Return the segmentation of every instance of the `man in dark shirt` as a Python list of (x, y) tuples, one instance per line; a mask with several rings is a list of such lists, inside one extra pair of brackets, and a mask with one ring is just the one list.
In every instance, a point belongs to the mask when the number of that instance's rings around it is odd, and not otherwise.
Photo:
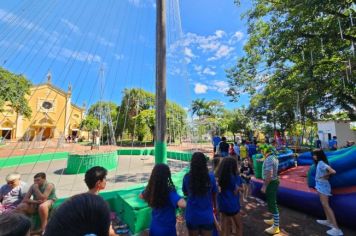
[(225, 157), (228, 156), (229, 146), (229, 145), (226, 141), (226, 137), (222, 137), (222, 139), (220, 140), (222, 140), (219, 144), (218, 150), (219, 150), (221, 157)]

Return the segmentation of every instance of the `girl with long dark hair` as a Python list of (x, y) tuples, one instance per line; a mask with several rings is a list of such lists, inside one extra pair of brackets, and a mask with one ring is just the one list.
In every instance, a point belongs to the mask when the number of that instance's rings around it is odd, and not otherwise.
[(206, 236), (211, 236), (214, 225), (213, 206), (215, 209), (216, 203), (216, 196), (217, 188), (214, 174), (209, 172), (207, 165), (207, 160), (204, 154), (200, 152), (195, 152), (192, 156), (189, 173), (184, 176), (183, 183), (183, 191), (187, 198), (187, 208), (185, 213), (186, 223), (190, 236), (195, 236), (199, 235)]
[(229, 157), (222, 160), (222, 161), (219, 167), (218, 174), (219, 193), (217, 198), (218, 202), (218, 207), (221, 214), (221, 222), (222, 236), (227, 236), (231, 234), (233, 228), (231, 222), (233, 222), (237, 229), (237, 235), (242, 236), (242, 225), (240, 213), (240, 206), (239, 193), (242, 189), (242, 182), (241, 178), (238, 174), (237, 169), (237, 161), (233, 158)]
[(145, 200), (152, 209), (152, 218), (150, 228), (150, 236), (164, 236), (169, 235), (176, 236), (176, 207), (184, 208), (186, 207), (186, 203), (184, 199), (179, 196), (176, 191), (174, 184), (171, 178), (171, 173), (169, 167), (165, 164), (157, 164), (153, 169), (147, 186), (143, 192), (140, 197)]
[(315, 187), (319, 195), (320, 199), (324, 212), (326, 216), (326, 220), (317, 220), (317, 224), (318, 223), (332, 228), (326, 232), (329, 235), (343, 235), (343, 232), (339, 228), (337, 224), (335, 216), (333, 211), (329, 204), (329, 196), (331, 196), (331, 188), (330, 184), (328, 180), (330, 176), (336, 174), (335, 170), (329, 166), (328, 160), (323, 150), (319, 149), (312, 151), (312, 153), (316, 168), (316, 172), (315, 181), (316, 183)]

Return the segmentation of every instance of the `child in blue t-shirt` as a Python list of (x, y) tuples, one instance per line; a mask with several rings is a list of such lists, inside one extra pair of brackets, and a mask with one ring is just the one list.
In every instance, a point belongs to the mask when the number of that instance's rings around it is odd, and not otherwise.
[(190, 235), (211, 235), (214, 227), (214, 220), (213, 209), (216, 205), (216, 196), (217, 188), (214, 174), (209, 172), (207, 164), (207, 160), (204, 154), (200, 152), (195, 152), (192, 156), (189, 173), (184, 176), (182, 189), (186, 197), (187, 195), (187, 205), (185, 213), (186, 223)]
[(143, 192), (140, 196), (143, 200), (145, 200), (152, 209), (152, 218), (150, 228), (150, 236), (157, 236), (176, 235), (176, 207), (184, 208), (186, 207), (186, 203), (184, 199), (180, 196), (176, 192), (174, 184), (171, 178), (171, 174), (170, 170), (168, 166), (164, 164), (157, 164), (153, 169), (147, 186)]
[(217, 198), (218, 202), (218, 207), (221, 214), (221, 225), (222, 235), (230, 235), (233, 227), (231, 223), (232, 221), (236, 227), (238, 236), (242, 236), (242, 223), (240, 214), (239, 214), (241, 206), (240, 207), (239, 193), (242, 189), (242, 182), (241, 178), (238, 174), (237, 167), (237, 163), (235, 159), (230, 157), (222, 160), (219, 167), (218, 174), (219, 193)]
[(315, 183), (316, 183), (315, 187), (318, 193), (327, 219), (325, 220), (317, 220), (317, 223), (330, 227), (331, 229), (327, 231), (327, 235), (343, 235), (343, 233), (337, 224), (335, 216), (333, 211), (329, 204), (329, 196), (331, 196), (331, 188), (330, 184), (328, 180), (330, 175), (337, 174), (335, 170), (329, 166), (328, 160), (325, 154), (322, 149), (318, 149), (311, 152), (315, 163), (316, 169)]

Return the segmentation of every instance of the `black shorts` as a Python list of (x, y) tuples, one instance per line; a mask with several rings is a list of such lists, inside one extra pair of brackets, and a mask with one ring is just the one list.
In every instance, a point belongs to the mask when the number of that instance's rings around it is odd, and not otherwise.
[(186, 227), (187, 225), (188, 230), (194, 231), (198, 230), (211, 231), (214, 229), (214, 223), (210, 224), (193, 224), (186, 222)]
[(238, 211), (234, 212), (221, 212), (222, 214), (226, 216), (231, 216), (229, 217), (234, 216), (240, 212)]
[(251, 179), (249, 178), (243, 178), (242, 176), (241, 180), (242, 178), (242, 183), (245, 184), (249, 184)]

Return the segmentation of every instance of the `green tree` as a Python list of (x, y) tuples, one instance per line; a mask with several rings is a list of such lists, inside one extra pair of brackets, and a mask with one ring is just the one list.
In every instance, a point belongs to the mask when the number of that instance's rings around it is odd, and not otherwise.
[(154, 94), (148, 92), (142, 89), (133, 88), (131, 89), (125, 89), (123, 92), (123, 96), (120, 107), (118, 109), (119, 118), (118, 119), (119, 123), (116, 132), (116, 136), (122, 137), (124, 131), (127, 130), (133, 139), (135, 128), (135, 121), (134, 117), (138, 116), (141, 111), (149, 109), (153, 109), (155, 104)]
[(138, 141), (142, 141), (150, 134), (152, 138), (154, 136), (155, 118), (155, 110), (153, 109), (147, 109), (142, 111), (136, 116), (134, 118), (136, 125), (135, 130), (135, 134), (137, 137)]
[(89, 138), (89, 134), (95, 130), (99, 129), (99, 119), (98, 119), (92, 115), (88, 115), (80, 124), (80, 129), (83, 130), (88, 131), (88, 140)]
[[(355, 119), (354, 107), (356, 107), (355, 70), (356, 59), (355, 55), (356, 27), (352, 27), (352, 21), (355, 22), (355, 13), (354, 2), (350, 0), (336, 1), (325, 1), (317, 0), (311, 1), (297, 0), (291, 1), (277, 0), (273, 1), (267, 0), (254, 0), (252, 9), (245, 14), (248, 22), (249, 39), (244, 47), (246, 55), (240, 58), (235, 66), (227, 71), (230, 88), (227, 93), (235, 102), (242, 93), (248, 92), (253, 95), (262, 91), (265, 85), (271, 85), (270, 89), (277, 89), (279, 102), (273, 104), (276, 111), (280, 111), (282, 107), (290, 106), (297, 101), (296, 91), (300, 91), (298, 108), (301, 119), (306, 120), (311, 114), (315, 118), (321, 114), (328, 113), (336, 108), (340, 108), (348, 112), (350, 118)], [(291, 112), (285, 111), (285, 116), (291, 116)], [(271, 96), (275, 92), (267, 91)], [(283, 101), (282, 97), (290, 98)]]
[(240, 107), (242, 108), (235, 109), (227, 114), (225, 115), (228, 119), (228, 130), (233, 134), (234, 138), (235, 141), (236, 137), (236, 133), (243, 133), (246, 135), (248, 135), (252, 128), (252, 124), (251, 119), (248, 114), (247, 109), (244, 107)]
[(102, 141), (108, 143), (114, 143), (115, 137), (114, 130), (116, 126), (117, 122), (117, 105), (113, 102), (103, 101), (99, 101), (94, 104), (89, 108), (88, 112), (88, 116), (92, 117), (98, 120), (99, 124), (99, 130), (101, 127), (101, 133)]
[(26, 97), (26, 95), (30, 95), (31, 82), (24, 77), (26, 76), (21, 75), (17, 75), (10, 72), (1, 67), (0, 68), (0, 110), (2, 113), (5, 102), (9, 102), (9, 106), (11, 106), (17, 114), (20, 114), (27, 118), (30, 118), (32, 113), (31, 109), (28, 104)]

